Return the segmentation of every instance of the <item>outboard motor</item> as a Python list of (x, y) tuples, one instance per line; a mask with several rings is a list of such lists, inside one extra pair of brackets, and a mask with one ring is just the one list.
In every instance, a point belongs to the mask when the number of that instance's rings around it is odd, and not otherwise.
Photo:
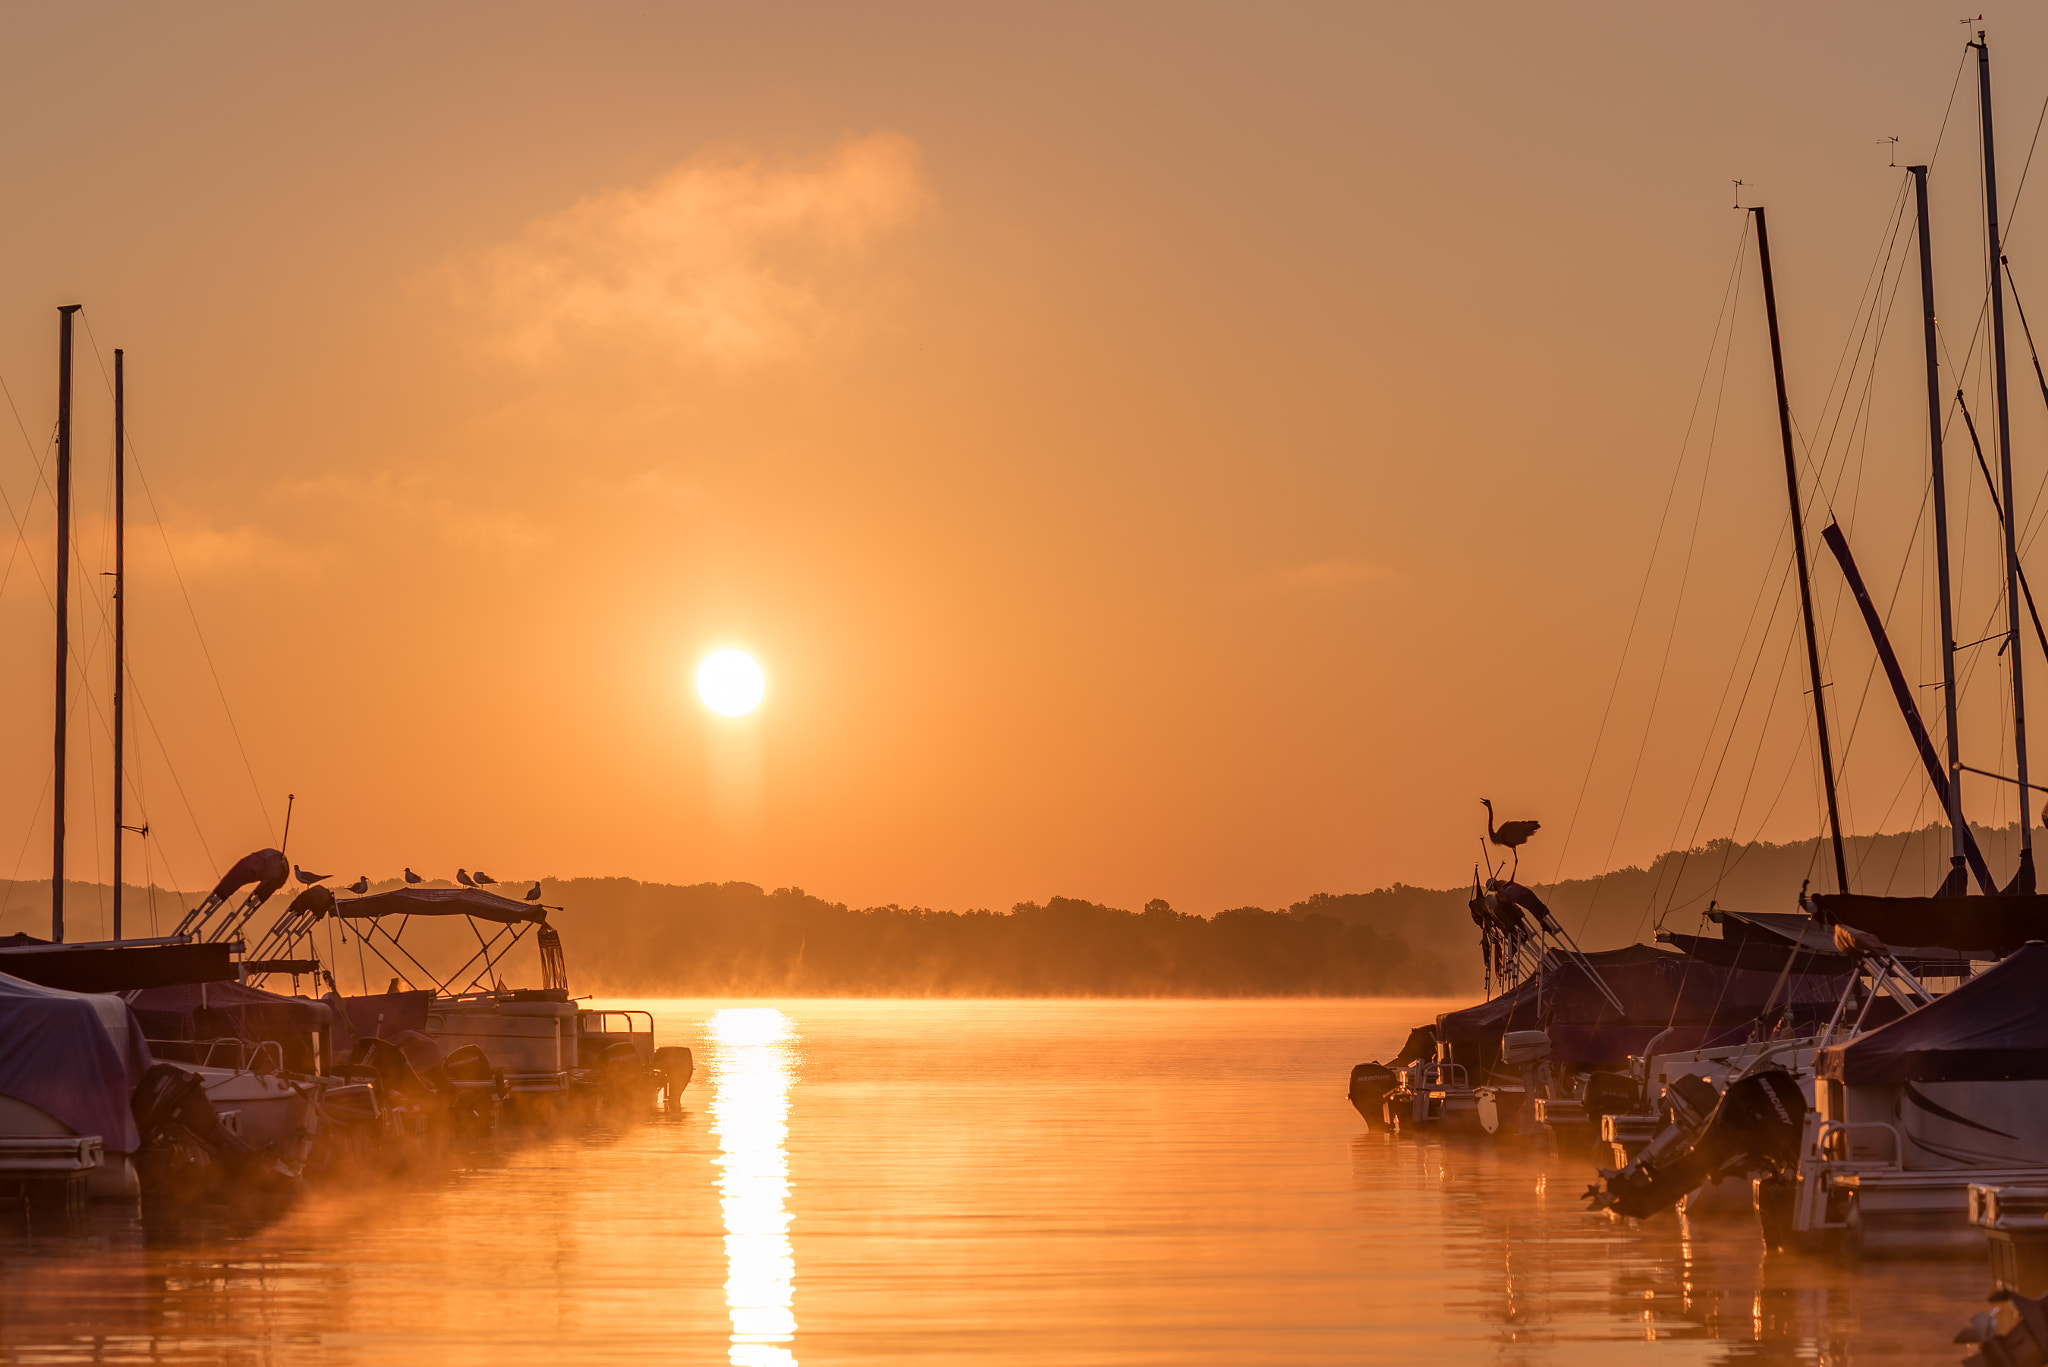
[(157, 1196), (187, 1197), (200, 1195), (232, 1177), (239, 1179), (290, 1177), (294, 1175), (280, 1164), (262, 1162), (263, 1155), (225, 1127), (206, 1092), (204, 1076), (167, 1063), (156, 1063), (146, 1071), (130, 1098), (142, 1145), (136, 1160), (145, 1192)]
[(680, 1106), (682, 1094), (694, 1075), (694, 1059), (691, 1049), (683, 1046), (665, 1046), (654, 1050), (653, 1063), (666, 1109), (675, 1109)]
[(2048, 1367), (2048, 1298), (2031, 1298), (2001, 1287), (1989, 1296), (1991, 1303), (2009, 1302), (2016, 1312), (2017, 1322), (2009, 1329), (2000, 1332), (1995, 1311), (1980, 1312), (1953, 1340), (1958, 1343), (1974, 1345), (1975, 1351), (1962, 1360), (1965, 1364), (1983, 1363), (1990, 1367)]
[(1385, 1121), (1383, 1106), (1384, 1098), (1399, 1083), (1395, 1071), (1386, 1065), (1375, 1062), (1365, 1062), (1354, 1066), (1350, 1075), (1347, 1096), (1369, 1127), (1376, 1123), (1384, 1125)]
[(1502, 1062), (1518, 1069), (1524, 1085), (1525, 1100), (1521, 1113), (1520, 1132), (1526, 1135), (1537, 1133), (1535, 1118), (1535, 1099), (1552, 1097), (1551, 1041), (1547, 1033), (1539, 1030), (1506, 1032), (1502, 1042)]
[(1629, 1075), (1609, 1072), (1594, 1072), (1586, 1079), (1580, 1097), (1588, 1120), (1597, 1132), (1603, 1116), (1636, 1114), (1643, 1105), (1643, 1086)]
[(495, 1121), (497, 1104), (503, 1089), (501, 1075), (480, 1045), (467, 1044), (450, 1051), (443, 1062), (437, 1084), (444, 1080), (451, 1115), (460, 1123), (472, 1129), (489, 1129)]
[(1681, 1197), (1705, 1184), (1732, 1176), (1773, 1179), (1796, 1165), (1807, 1103), (1795, 1079), (1783, 1070), (1770, 1070), (1737, 1080), (1719, 1095), (1705, 1079), (1690, 1074), (1673, 1081), (1665, 1091), (1673, 1122), (1625, 1168), (1601, 1171), (1601, 1180), (1585, 1192), (1592, 1209), (1610, 1209), (1631, 1218), (1644, 1218), (1675, 1205)]

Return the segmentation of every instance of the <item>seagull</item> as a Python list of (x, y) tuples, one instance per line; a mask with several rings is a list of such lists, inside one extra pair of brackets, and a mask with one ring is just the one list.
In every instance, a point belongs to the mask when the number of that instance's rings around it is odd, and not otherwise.
[(331, 874), (312, 874), (293, 864), (293, 871), (297, 879), (301, 884), (310, 885), (316, 884), (332, 876)]
[(474, 881), (478, 886), (490, 885), (494, 885), (497, 881), (484, 872), (480, 870), (472, 875)]
[(408, 867), (403, 869), (404, 877), (404, 881), (408, 884), (417, 884), (425, 881), (423, 878)]
[(369, 891), (370, 883), (366, 875), (362, 875), (352, 884), (348, 885), (346, 891), (361, 896)]
[(464, 886), (472, 887), (473, 888), (477, 886), (476, 882), (466, 870), (459, 868), (456, 877), (457, 881)]
[(542, 888), (540, 883), (536, 882), (524, 895), (524, 900), (530, 902), (534, 902), (538, 901), (541, 895)]

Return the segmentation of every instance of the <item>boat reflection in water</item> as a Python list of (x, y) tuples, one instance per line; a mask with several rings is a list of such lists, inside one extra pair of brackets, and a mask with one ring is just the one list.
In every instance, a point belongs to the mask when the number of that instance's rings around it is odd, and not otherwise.
[(732, 1327), (729, 1361), (736, 1367), (794, 1367), (796, 1359), (789, 1346), (797, 1329), (792, 1308), (794, 1263), (786, 1204), (789, 1192), (786, 1150), (788, 1102), (796, 1038), (788, 1017), (771, 1007), (718, 1010), (709, 1023), (713, 1087), (710, 1111), (719, 1147), (720, 1191), (728, 1269), (726, 1292)]

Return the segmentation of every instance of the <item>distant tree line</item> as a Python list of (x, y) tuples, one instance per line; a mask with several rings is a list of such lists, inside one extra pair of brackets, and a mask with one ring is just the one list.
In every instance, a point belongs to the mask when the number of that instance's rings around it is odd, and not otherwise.
[(1453, 986), (1442, 964), (1393, 933), (1312, 911), (1299, 914), (1244, 907), (1205, 917), (1178, 912), (1160, 899), (1135, 912), (1064, 897), (1016, 904), (1009, 912), (951, 912), (894, 906), (854, 909), (789, 888), (766, 892), (752, 884), (656, 885), (621, 878), (546, 882), (545, 900), (568, 908), (553, 919), (564, 934), (572, 990), (649, 995), (1138, 996), (1408, 995), (1446, 992)]

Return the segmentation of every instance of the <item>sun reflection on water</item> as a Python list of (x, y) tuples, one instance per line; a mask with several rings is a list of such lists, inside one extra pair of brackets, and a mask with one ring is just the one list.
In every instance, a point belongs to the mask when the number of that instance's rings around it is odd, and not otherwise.
[(732, 1328), (729, 1362), (735, 1367), (795, 1367), (796, 1359), (787, 1345), (794, 1339), (793, 1289), (794, 1263), (786, 1204), (789, 1189), (786, 1152), (788, 1097), (796, 1035), (787, 1016), (771, 1007), (718, 1010), (709, 1023), (715, 1073), (710, 1110), (719, 1146), (720, 1188), (728, 1266), (726, 1293)]

